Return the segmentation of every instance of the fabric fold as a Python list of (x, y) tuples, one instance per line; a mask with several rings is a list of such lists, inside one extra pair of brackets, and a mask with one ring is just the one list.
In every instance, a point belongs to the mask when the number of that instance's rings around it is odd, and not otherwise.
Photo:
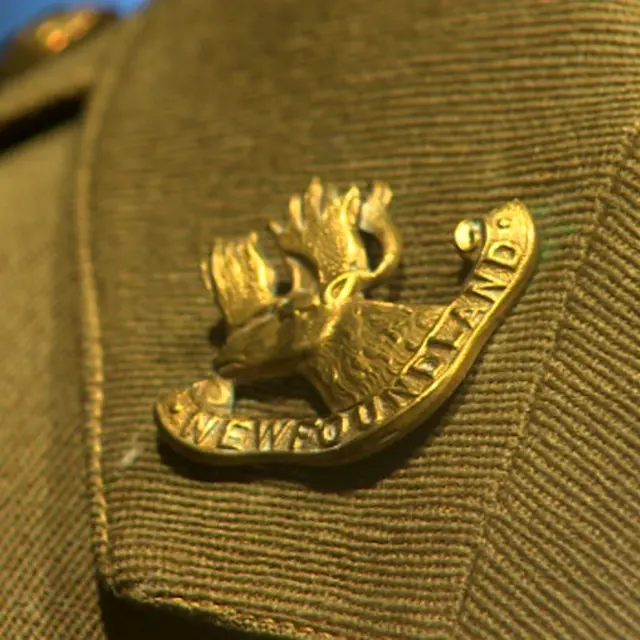
[[(575, 361), (575, 349), (609, 352), (614, 360), (633, 348), (630, 311), (636, 288), (610, 289), (609, 278), (636, 267), (630, 233), (614, 255), (606, 249), (619, 228), (635, 229), (637, 193), (634, 126), (638, 119), (637, 70), (638, 18), (631, 4), (571, 2), (477, 3), (283, 2), (254, 5), (252, 11), (229, 3), (188, 0), (154, 5), (103, 83), (87, 120), (78, 195), (94, 506), (94, 531), (101, 572), (110, 587), (125, 598), (243, 629), (301, 638), (545, 637), (546, 632), (574, 631), (577, 637), (613, 637), (615, 628), (638, 632), (630, 586), (638, 575), (596, 531), (580, 549), (579, 580), (571, 576), (576, 566), (561, 553), (566, 542), (541, 530), (559, 531), (569, 504), (573, 529), (624, 512), (627, 531), (633, 531), (632, 500), (605, 501), (604, 491), (632, 497), (639, 487), (627, 474), (637, 456), (634, 408), (615, 404)], [(439, 413), (396, 446), (356, 465), (325, 471), (206, 470), (181, 460), (158, 443), (152, 409), (158, 394), (207, 376), (212, 353), (208, 335), (217, 318), (198, 276), (198, 263), (213, 238), (244, 234), (285, 213), (288, 194), (299, 191), (314, 174), (343, 186), (353, 181), (388, 180), (394, 190), (393, 217), (406, 239), (401, 274), (377, 295), (406, 303), (443, 303), (456, 292), (460, 267), (450, 242), (455, 223), (518, 197), (533, 211), (542, 243), (540, 265), (524, 297), (490, 342), (463, 386)], [(239, 405), (269, 414), (309, 415), (315, 400), (302, 383), (291, 379), (247, 390)], [(614, 315), (628, 340), (605, 339)], [(584, 327), (590, 313), (603, 325), (601, 339)], [(570, 477), (579, 462), (585, 490), (579, 496)], [(606, 384), (632, 384), (628, 370)], [(606, 442), (603, 424), (618, 434)], [(581, 461), (570, 454), (580, 441)], [(588, 445), (597, 432), (599, 452)], [(616, 461), (604, 469), (601, 455)], [(593, 619), (579, 615), (592, 605)]]

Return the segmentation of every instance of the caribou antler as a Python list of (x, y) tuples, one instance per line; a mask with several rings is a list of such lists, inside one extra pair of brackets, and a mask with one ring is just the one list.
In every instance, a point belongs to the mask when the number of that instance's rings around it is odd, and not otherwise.
[[(368, 288), (390, 273), (397, 265), (400, 252), (400, 238), (388, 215), (387, 209), (393, 193), (385, 183), (375, 183), (362, 205), (359, 188), (353, 186), (341, 197), (331, 185), (326, 188), (314, 177), (302, 198), (296, 194), (289, 201), (289, 218), (285, 227), (273, 222), (269, 224), (291, 272), (291, 291), (286, 297), (276, 296), (276, 273), (259, 251), (255, 232), (235, 242), (216, 241), (209, 260), (202, 263), (205, 285), (213, 294), (230, 327), (238, 327), (267, 307), (282, 303), (317, 304), (321, 295), (325, 303), (339, 302), (361, 290)], [(374, 235), (382, 246), (382, 260), (374, 270), (370, 269), (360, 229)]]
[[(289, 221), (284, 228), (276, 223), (271, 223), (270, 228), (275, 234), (279, 244), (285, 255), (294, 256), (295, 260), (288, 259), (294, 275), (294, 283), (300, 281), (305, 272), (305, 265), (312, 270), (325, 301), (341, 300), (359, 290), (369, 288), (391, 273), (398, 265), (400, 253), (400, 236), (389, 218), (387, 209), (393, 194), (386, 183), (375, 182), (363, 205), (361, 201), (360, 190), (354, 186), (341, 198), (331, 185), (325, 189), (316, 177), (311, 181), (303, 200), (297, 195), (292, 197), (289, 204)], [(375, 235), (381, 245), (383, 255), (380, 264), (373, 270), (369, 269), (366, 251), (359, 230)]]
[(375, 182), (367, 199), (362, 207), (360, 221), (360, 229), (375, 236), (382, 247), (382, 260), (369, 277), (367, 286), (371, 286), (386, 278), (395, 270), (399, 263), (402, 246), (400, 234), (389, 218), (388, 207), (392, 198), (392, 191), (386, 183)]
[(365, 249), (357, 227), (358, 217), (361, 203), (359, 189), (354, 186), (341, 198), (331, 186), (325, 189), (317, 178), (312, 180), (303, 198), (296, 194), (289, 201), (289, 220), (284, 228), (276, 223), (270, 223), (270, 229), (276, 236), (279, 245), (285, 254), (296, 258), (313, 271), (321, 291), (337, 276), (347, 271), (356, 270), (363, 270), (367, 268), (367, 258)]
[(247, 237), (231, 242), (215, 241), (209, 260), (202, 261), (201, 266), (205, 286), (213, 295), (230, 328), (241, 325), (258, 312), (275, 301), (276, 275), (274, 270), (260, 252), (257, 245), (259, 236), (251, 232)]

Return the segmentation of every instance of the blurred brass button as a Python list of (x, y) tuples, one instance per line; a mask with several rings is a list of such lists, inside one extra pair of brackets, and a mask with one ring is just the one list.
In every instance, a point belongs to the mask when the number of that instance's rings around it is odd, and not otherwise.
[(55, 13), (19, 31), (9, 42), (0, 54), (0, 80), (15, 76), (38, 64), (45, 59), (59, 54), (82, 41), (107, 24), (116, 20), (116, 13), (112, 11), (89, 9), (79, 10)]

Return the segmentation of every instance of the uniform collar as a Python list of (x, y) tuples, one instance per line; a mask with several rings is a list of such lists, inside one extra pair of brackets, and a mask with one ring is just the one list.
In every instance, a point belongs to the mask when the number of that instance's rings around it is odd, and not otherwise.
[[(601, 240), (597, 233), (605, 207), (600, 194), (611, 187), (609, 175), (617, 170), (604, 148), (624, 150), (633, 109), (603, 119), (597, 103), (585, 101), (589, 42), (577, 45), (566, 31), (544, 31), (570, 12), (565, 3), (529, 3), (513, 10), (497, 2), (484, 13), (408, 1), (402, 10), (385, 2), (368, 3), (366, 11), (356, 3), (271, 3), (249, 11), (232, 3), (164, 2), (149, 9), (141, 25), (131, 25), (101, 82), (89, 109), (78, 179), (78, 208), (95, 539), (102, 575), (116, 592), (140, 602), (208, 616), (225, 624), (299, 637), (355, 633), (370, 637), (382, 614), (387, 627), (409, 638), (419, 610), (421, 629), (449, 626), (483, 540), (485, 524), (510, 480), (510, 460), (525, 442), (533, 407), (585, 257)], [(455, 222), (519, 196), (534, 211), (542, 241), (541, 264), (524, 298), (492, 340), (465, 385), (442, 411), (395, 448), (353, 467), (330, 472), (203, 471), (175, 458), (158, 445), (152, 407), (159, 392), (206, 376), (212, 357), (207, 335), (215, 316), (197, 275), (197, 262), (214, 236), (249, 232), (282, 208), (286, 198), (317, 174), (339, 183), (383, 177), (396, 188), (395, 219), (407, 237), (403, 272), (381, 295), (412, 303), (445, 301), (458, 287), (458, 266), (448, 242)], [(243, 403), (264, 412), (308, 410), (306, 388), (289, 384), (255, 389)], [(410, 558), (412, 571), (400, 571), (391, 559), (399, 552)], [(607, 86), (606, 70), (588, 69), (598, 83)], [(548, 52), (543, 74), (536, 53)], [(442, 558), (448, 558), (450, 573), (442, 576)]]

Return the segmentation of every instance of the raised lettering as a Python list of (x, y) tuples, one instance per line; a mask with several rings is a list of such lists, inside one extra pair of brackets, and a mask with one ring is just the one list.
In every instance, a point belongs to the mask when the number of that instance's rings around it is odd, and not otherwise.
[(467, 327), (473, 329), (477, 327), (485, 316), (486, 312), (485, 310), (475, 307), (461, 307), (454, 310), (453, 313), (461, 322), (465, 323)]
[(436, 333), (430, 340), (434, 340), (443, 345), (457, 349), (463, 340), (468, 331), (467, 324), (462, 322), (453, 313), (449, 312)]
[(230, 420), (220, 440), (218, 447), (222, 449), (231, 449), (239, 451), (247, 451), (255, 449), (254, 442), (254, 432), (251, 424), (234, 420)]
[(287, 432), (288, 427), (292, 421), (288, 420), (270, 420), (257, 423), (257, 427), (259, 435), (258, 442), (258, 448), (263, 451), (272, 451), (278, 449)]
[(331, 419), (324, 423), (318, 431), (318, 439), (322, 447), (332, 447), (339, 443), (341, 435), (346, 432), (348, 425), (348, 417), (346, 413), (342, 413), (337, 416), (333, 416)]
[(414, 371), (410, 368), (404, 375), (399, 378), (396, 387), (396, 391), (410, 397), (415, 397), (421, 394), (425, 390), (424, 380), (419, 376), (415, 375)]
[(374, 423), (379, 424), (383, 422), (386, 418), (386, 408), (382, 399), (380, 395), (375, 395), (372, 399), (373, 410), (374, 418)]
[(486, 270), (478, 270), (475, 274), (484, 280), (474, 280), (470, 286), (470, 290), (480, 296), (493, 302), (496, 302), (500, 297), (507, 285), (507, 283), (503, 281), (494, 274)]
[(291, 437), (289, 446), (292, 451), (300, 451), (311, 450), (319, 445), (318, 429), (314, 425), (307, 422), (308, 423), (294, 424), (291, 430)]
[(358, 419), (361, 428), (365, 428), (369, 427), (372, 419), (371, 408), (364, 402), (359, 404), (357, 408)]
[(443, 362), (432, 352), (427, 352), (420, 361), (415, 363), (414, 368), (415, 369), (432, 377), (434, 377), (438, 368)]
[(488, 248), (487, 259), (507, 267), (514, 267), (517, 263), (519, 259), (519, 253), (517, 247), (509, 241), (495, 242)]
[(220, 430), (220, 423), (225, 421), (220, 420), (217, 416), (198, 411), (192, 415), (183, 428), (182, 433), (183, 437), (190, 435), (195, 444), (200, 444), (210, 436), (212, 432)]

